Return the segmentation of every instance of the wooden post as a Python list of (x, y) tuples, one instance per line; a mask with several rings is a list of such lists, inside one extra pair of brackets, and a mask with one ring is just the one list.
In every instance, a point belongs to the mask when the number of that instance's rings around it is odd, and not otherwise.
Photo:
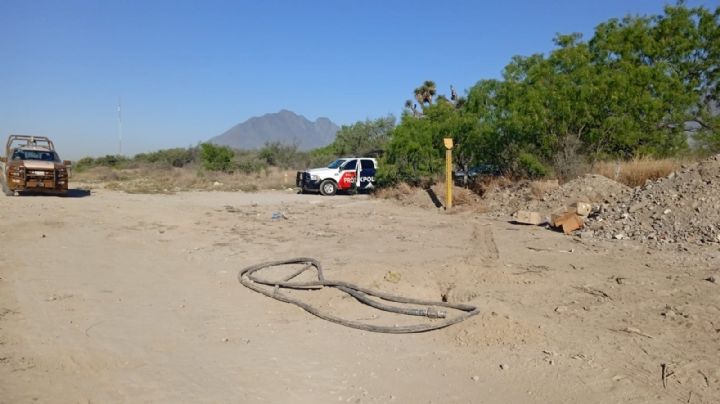
[(446, 149), (446, 184), (447, 188), (446, 193), (446, 209), (452, 208), (452, 189), (453, 185), (452, 168), (452, 158), (453, 138), (444, 138), (444, 145)]

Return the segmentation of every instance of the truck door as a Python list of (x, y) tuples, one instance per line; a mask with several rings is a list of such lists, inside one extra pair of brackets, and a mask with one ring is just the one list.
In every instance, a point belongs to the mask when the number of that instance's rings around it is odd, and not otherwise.
[(338, 190), (345, 190), (352, 189), (356, 182), (357, 177), (358, 159), (351, 159), (346, 162), (340, 169), (340, 176), (338, 182)]
[(358, 190), (368, 190), (374, 188), (375, 174), (376, 168), (373, 160), (369, 159), (361, 159), (357, 182)]

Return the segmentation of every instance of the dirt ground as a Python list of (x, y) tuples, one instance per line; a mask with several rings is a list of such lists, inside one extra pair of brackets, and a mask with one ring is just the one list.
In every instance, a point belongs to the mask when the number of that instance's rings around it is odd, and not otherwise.
[[(705, 280), (719, 274), (720, 252), (716, 246), (686, 247), (687, 251), (649, 250), (632, 240), (583, 239), (536, 227), (527, 227), (471, 211), (448, 212), (362, 196), (323, 197), (284, 191), (254, 193), (192, 192), (169, 195), (139, 195), (101, 189), (67, 198), (35, 196), (0, 198), (0, 403), (48, 402), (79, 403), (141, 402), (454, 403), (720, 403), (720, 284)], [(429, 333), (402, 335), (369, 333), (326, 322), (296, 307), (255, 293), (238, 283), (237, 271), (250, 264), (300, 256), (316, 257), (323, 263), (327, 277), (410, 297), (465, 302), (479, 306), (482, 313), (462, 323)], [(376, 312), (339, 293), (322, 290), (295, 294), (348, 319), (391, 325), (404, 320)], [(273, 212), (282, 212), (287, 219), (272, 220)]]

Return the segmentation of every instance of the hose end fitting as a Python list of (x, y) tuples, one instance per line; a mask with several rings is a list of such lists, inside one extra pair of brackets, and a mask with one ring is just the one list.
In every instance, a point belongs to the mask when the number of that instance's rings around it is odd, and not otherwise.
[(434, 307), (429, 307), (426, 309), (426, 313), (425, 315), (430, 318), (445, 318), (447, 315), (447, 313)]

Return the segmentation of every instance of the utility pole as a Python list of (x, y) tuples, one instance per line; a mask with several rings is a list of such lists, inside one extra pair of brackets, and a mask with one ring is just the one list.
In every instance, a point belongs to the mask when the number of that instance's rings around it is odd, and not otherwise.
[(118, 101), (117, 109), (118, 117), (118, 156), (122, 156), (122, 124), (121, 103), (121, 99), (119, 96)]

